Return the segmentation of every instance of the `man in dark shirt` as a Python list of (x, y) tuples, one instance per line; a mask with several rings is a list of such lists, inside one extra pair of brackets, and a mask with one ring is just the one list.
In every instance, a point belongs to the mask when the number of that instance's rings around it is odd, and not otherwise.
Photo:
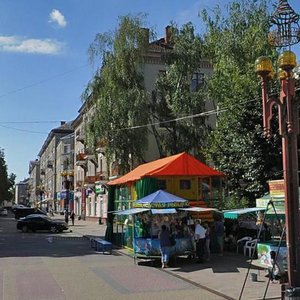
[(215, 232), (217, 240), (217, 242), (219, 250), (219, 254), (222, 256), (223, 256), (224, 242), (224, 224), (222, 220), (220, 218), (215, 221)]

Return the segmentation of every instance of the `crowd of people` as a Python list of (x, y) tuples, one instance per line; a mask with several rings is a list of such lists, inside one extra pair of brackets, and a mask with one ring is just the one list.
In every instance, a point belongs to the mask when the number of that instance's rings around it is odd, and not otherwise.
[(210, 260), (211, 252), (211, 238), (213, 234), (217, 244), (217, 251), (219, 255), (223, 256), (224, 246), (224, 232), (225, 230), (224, 223), (221, 217), (218, 217), (211, 225), (207, 222), (202, 223), (200, 219), (196, 219), (195, 222), (186, 222), (186, 220), (181, 220), (179, 227), (172, 224), (162, 224), (160, 229), (155, 228), (157, 231), (160, 244), (162, 268), (168, 267), (170, 250), (172, 246), (172, 241), (171, 237), (189, 236), (192, 240), (194, 246), (195, 254), (197, 259), (196, 262), (198, 263), (202, 263)]

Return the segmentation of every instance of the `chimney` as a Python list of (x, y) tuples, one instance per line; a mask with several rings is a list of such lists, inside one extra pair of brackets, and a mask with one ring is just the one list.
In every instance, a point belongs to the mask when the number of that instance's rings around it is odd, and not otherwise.
[(168, 26), (165, 27), (165, 42), (166, 44), (170, 44), (171, 43), (172, 27), (168, 25)]
[(149, 43), (149, 35), (150, 37), (149, 32), (149, 28), (141, 28), (142, 30), (142, 34), (143, 32), (145, 45), (146, 47)]

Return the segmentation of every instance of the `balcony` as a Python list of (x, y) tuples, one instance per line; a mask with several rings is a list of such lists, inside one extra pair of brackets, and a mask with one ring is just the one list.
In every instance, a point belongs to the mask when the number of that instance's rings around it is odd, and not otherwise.
[(85, 158), (87, 154), (85, 153), (80, 153), (76, 154), (76, 162), (81, 161), (85, 161)]
[(85, 159), (93, 163), (96, 167), (96, 168), (98, 167), (98, 163), (97, 158), (95, 155), (96, 154), (86, 154), (85, 157)]
[(97, 172), (96, 175), (96, 183), (97, 181), (101, 181), (105, 180), (105, 174), (104, 176), (103, 172)]
[(94, 184), (97, 180), (97, 176), (86, 176), (84, 181), (86, 185), (87, 184)]
[(85, 142), (85, 134), (82, 130), (80, 133), (79, 131), (76, 135), (76, 141), (81, 142), (83, 145)]
[(47, 168), (53, 168), (53, 161), (51, 160), (50, 159), (47, 163)]
[(79, 188), (83, 187), (83, 182), (84, 181), (78, 180), (76, 182), (76, 187)]

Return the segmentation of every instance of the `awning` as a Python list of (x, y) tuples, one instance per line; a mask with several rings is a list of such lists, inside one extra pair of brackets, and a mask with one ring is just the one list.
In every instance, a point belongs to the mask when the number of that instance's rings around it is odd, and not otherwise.
[(213, 211), (221, 213), (222, 212), (214, 208), (210, 208), (196, 207), (189, 207), (187, 208), (178, 208), (178, 210), (180, 210), (192, 212), (209, 212)]
[(151, 210), (151, 213), (154, 214), (173, 214), (177, 213), (176, 209), (174, 208), (153, 209), (145, 208), (133, 208), (131, 209), (118, 211), (112, 212), (116, 215), (131, 215), (145, 212)]
[(237, 219), (240, 215), (249, 213), (253, 213), (261, 211), (265, 211), (266, 209), (267, 208), (258, 207), (254, 207), (252, 208), (248, 208), (238, 209), (226, 211), (222, 212), (224, 213), (224, 218), (233, 219)]
[(151, 209), (151, 213), (154, 214), (173, 214), (177, 213), (176, 209), (174, 208), (168, 208), (164, 209)]
[(148, 208), (132, 208), (134, 209), (123, 210), (114, 212), (112, 212), (116, 215), (129, 215), (145, 212), (151, 210)]
[(204, 164), (188, 153), (183, 152), (178, 154), (171, 156), (159, 159), (151, 162), (140, 165), (130, 172), (119, 178), (109, 181), (107, 185), (116, 185), (125, 184), (130, 182), (134, 182), (141, 179), (145, 177), (175, 176), (215, 176), (224, 177), (224, 174)]
[(52, 198), (44, 198), (46, 199), (41, 199), (43, 200), (36, 202), (39, 204), (49, 202), (51, 202), (55, 200)]
[(162, 190), (159, 190), (142, 198), (136, 201), (133, 205), (134, 207), (155, 208), (160, 209), (167, 208), (184, 207), (188, 205), (188, 201), (187, 200)]

